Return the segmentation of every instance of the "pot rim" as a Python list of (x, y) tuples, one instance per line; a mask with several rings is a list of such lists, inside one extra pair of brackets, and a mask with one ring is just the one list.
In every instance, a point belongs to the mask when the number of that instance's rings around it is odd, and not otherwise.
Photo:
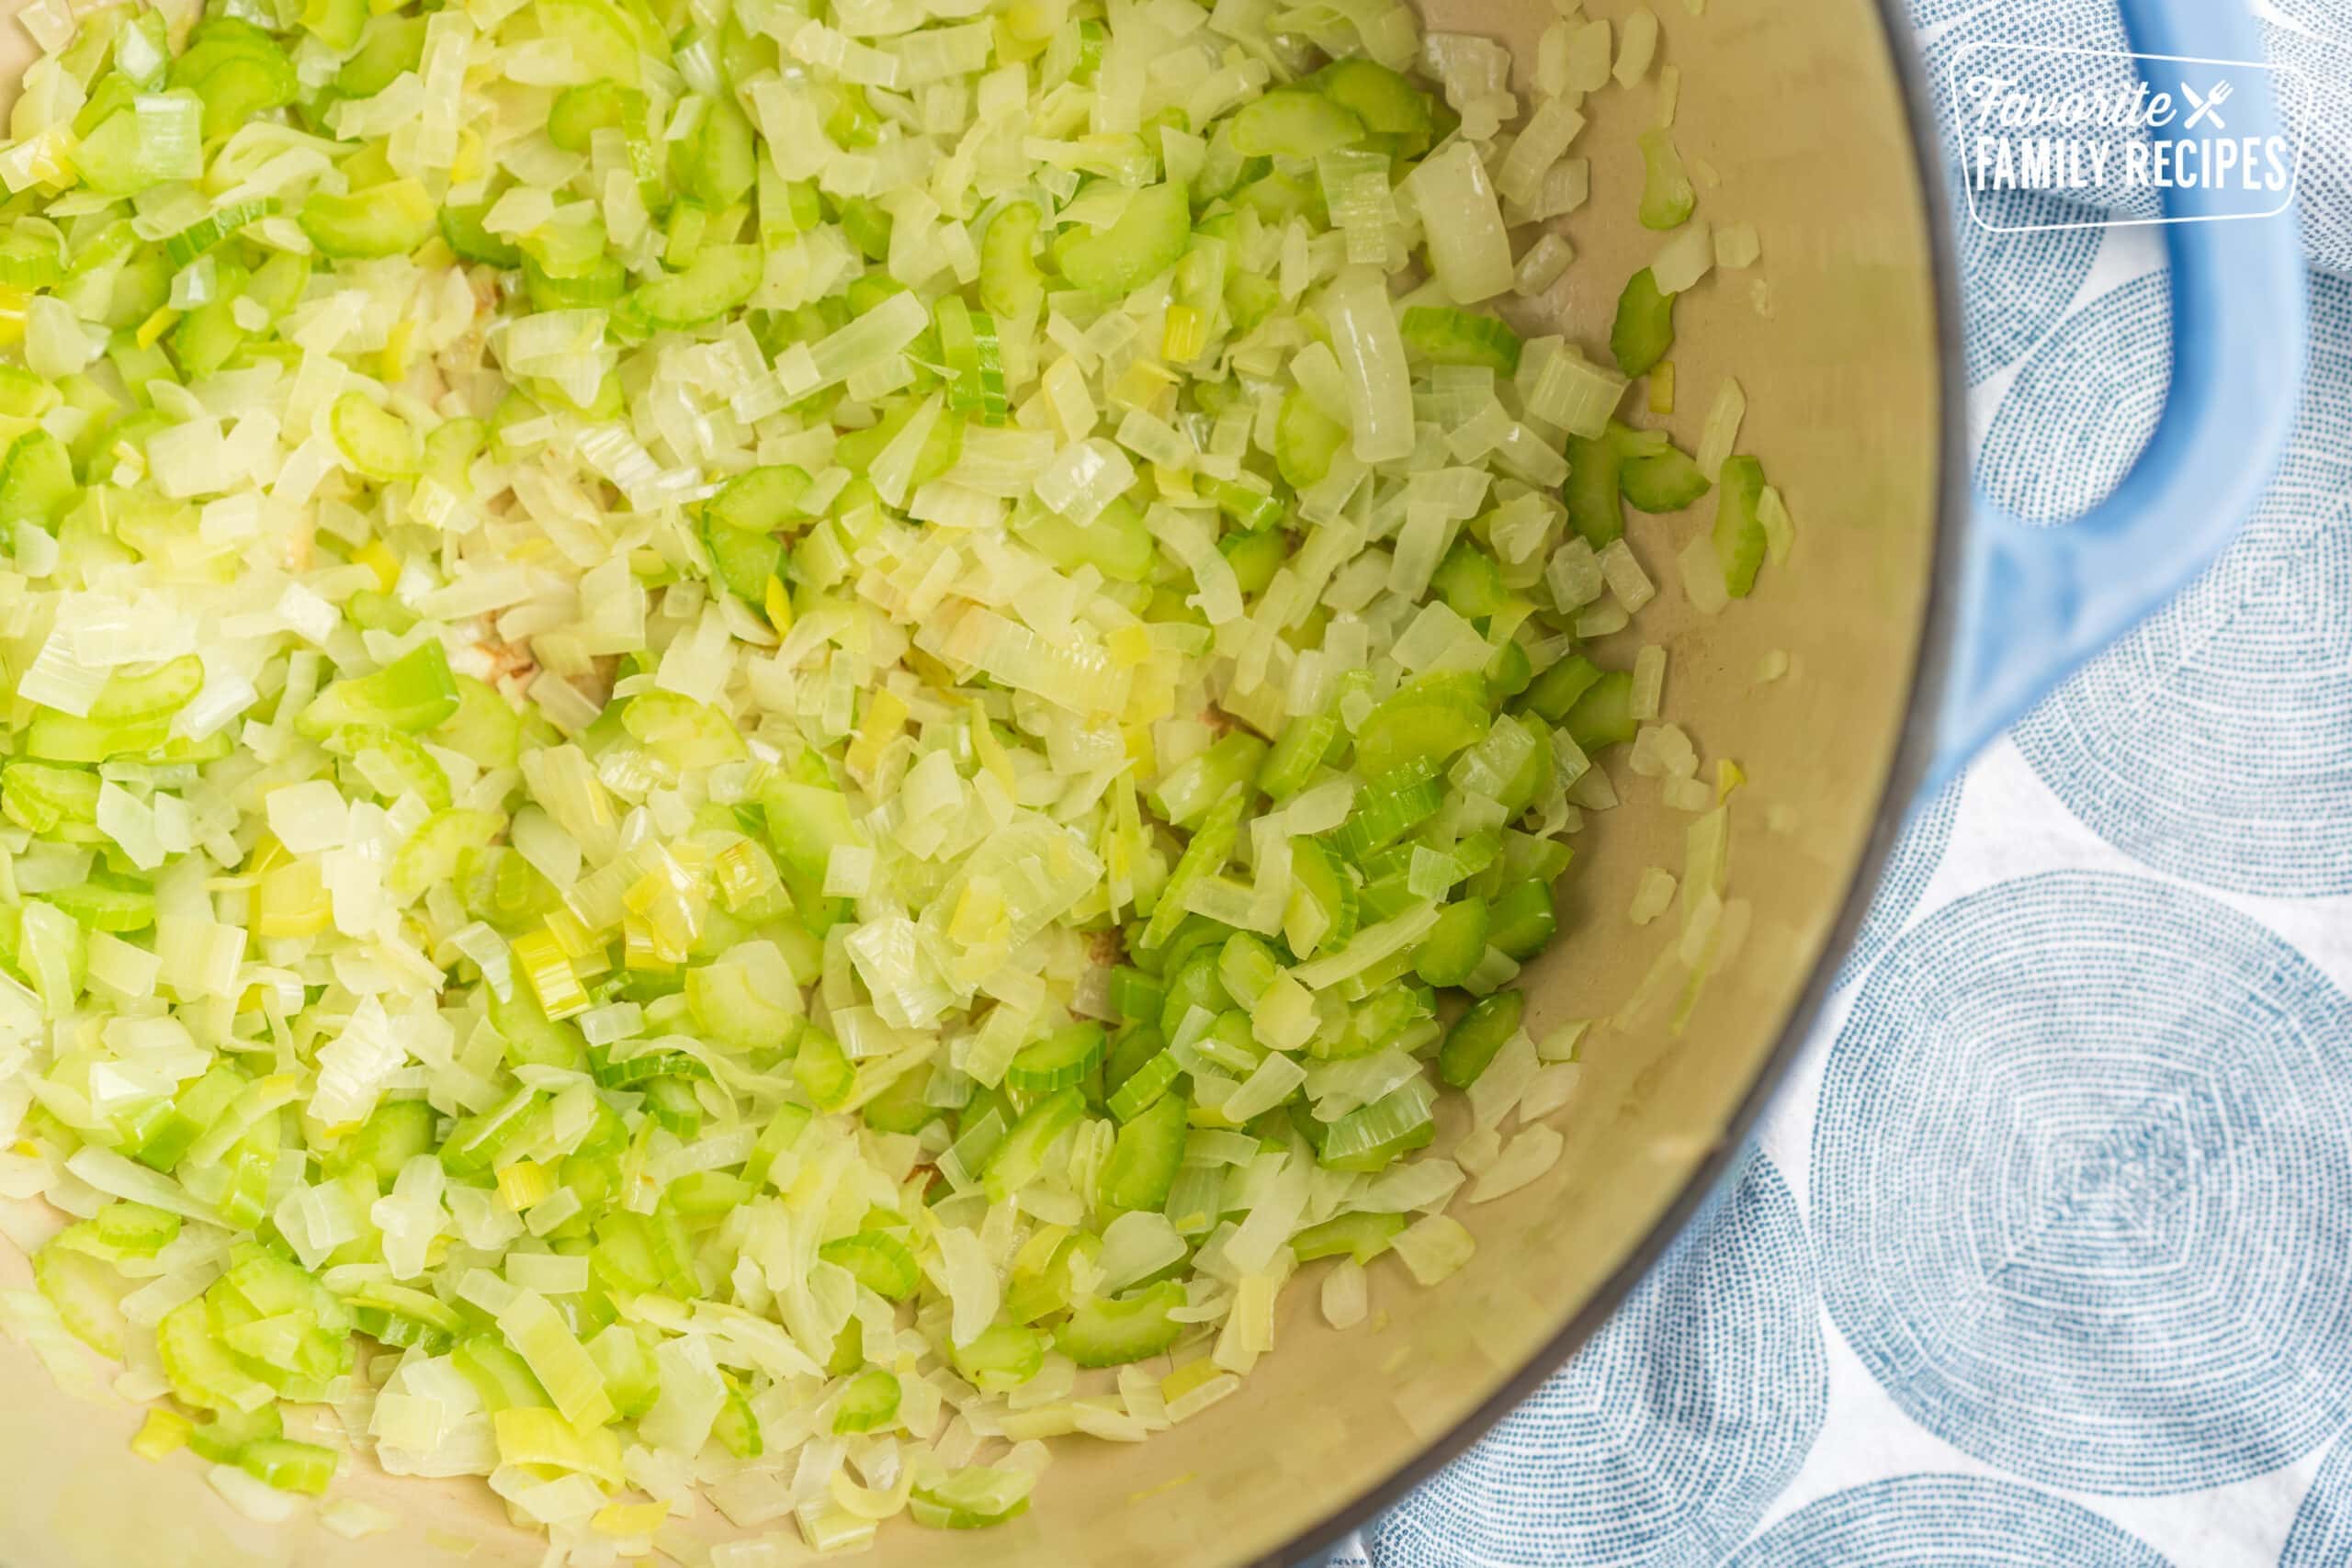
[(1929, 237), (1931, 299), (1938, 351), (1940, 428), (1932, 570), (1914, 651), (1910, 691), (1894, 756), (1873, 810), (1873, 829), (1844, 893), (1833, 930), (1771, 1049), (1710, 1150), (1650, 1229), (1579, 1311), (1485, 1400), (1384, 1480), (1331, 1510), (1270, 1552), (1250, 1560), (1246, 1568), (1306, 1568), (1325, 1562), (1341, 1538), (1370, 1521), (1467, 1450), (1532, 1394), (1593, 1336), (1683, 1232), (1700, 1207), (1739, 1172), (1748, 1134), (1813, 1032), (1864, 919), (1936, 749), (1936, 716), (1949, 694), (1971, 495), (1958, 249), (1940, 134), (1923, 61), (1899, 0), (1875, 0), (1903, 105)]

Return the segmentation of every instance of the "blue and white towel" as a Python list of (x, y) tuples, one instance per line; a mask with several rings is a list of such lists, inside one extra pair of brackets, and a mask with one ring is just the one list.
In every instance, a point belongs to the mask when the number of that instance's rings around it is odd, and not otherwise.
[[(1470, 1453), (1363, 1534), (1357, 1568), (1477, 1568), (1503, 1564), (1815, 1565), (1994, 1562), (2025, 1568), (2309, 1568), (2352, 1562), (2352, 0), (2254, 0), (2273, 62), (2299, 67), (2305, 90), (2285, 106), (2304, 145), (2298, 206), (2309, 253), (2312, 355), (2290, 454), (2241, 540), (2185, 597), (2052, 696), (1910, 826), (1822, 1025), (1768, 1117), (1744, 1170), (1576, 1361)], [(1962, 216), (1968, 376), (1979, 473), (1994, 494), (2027, 516), (2064, 517), (2103, 494), (2143, 445), (2159, 410), (2171, 356), (2159, 235), (2147, 228), (1994, 235)], [(1912, 0), (1931, 70), (1972, 39), (2124, 48), (2111, 0)], [(2011, 222), (2052, 221), (2060, 197), (2009, 195)]]

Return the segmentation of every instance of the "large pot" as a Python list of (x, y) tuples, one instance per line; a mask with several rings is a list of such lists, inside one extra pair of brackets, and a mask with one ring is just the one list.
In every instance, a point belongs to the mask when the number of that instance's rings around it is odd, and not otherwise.
[[(1904, 28), (1872, 0), (1652, 5), (1682, 81), (1676, 141), (1722, 175), (1708, 210), (1759, 229), (1763, 272), (1725, 276), (1685, 300), (1679, 321), (1677, 438), (1692, 446), (1718, 378), (1736, 373), (1748, 394), (1741, 446), (1764, 457), (1802, 531), (1793, 563), (1720, 618), (1697, 618), (1670, 592), (1643, 626), (1670, 643), (1669, 705), (1712, 755), (1738, 759), (1755, 783), (1735, 797), (1732, 894), (1753, 902), (1755, 925), (1739, 963), (1712, 983), (1689, 1026), (1596, 1030), (1559, 1166), (1505, 1201), (1458, 1211), (1479, 1240), (1475, 1260), (1440, 1289), (1419, 1290), (1390, 1264), (1374, 1269), (1374, 1319), (1346, 1335), (1324, 1327), (1308, 1287), (1289, 1292), (1277, 1348), (1235, 1398), (1144, 1445), (1065, 1444), (1031, 1514), (1003, 1529), (953, 1537), (894, 1526), (869, 1560), (878, 1564), (1207, 1564), (1309, 1560), (1466, 1445), (1558, 1366), (1601, 1323), (1717, 1181), (1823, 997), (1909, 803), (2052, 684), (2180, 586), (2234, 531), (2283, 441), (2301, 355), (2301, 269), (2288, 220), (2172, 225), (2175, 390), (2147, 457), (2110, 502), (2068, 530), (2035, 530), (1967, 499), (1953, 246), (1934, 127)], [(69, 1400), (21, 1348), (2, 1344), (0, 1562), (45, 1568), (220, 1562), (406, 1568), (445, 1561), (450, 1535), (479, 1539), (470, 1564), (536, 1562), (541, 1544), (511, 1527), (480, 1482), (392, 1482), (362, 1464), (337, 1487), (394, 1507), (401, 1528), (355, 1545), (308, 1521), (273, 1530), (233, 1516), (187, 1460), (151, 1466), (127, 1451), (138, 1413)], [(1667, 935), (1625, 924), (1631, 884), (1645, 865), (1680, 865), (1685, 818), (1639, 804), (1610, 815), (1564, 887), (1565, 940), (1531, 974), (1532, 1027), (1611, 1012), (1631, 994)], [(1603, 337), (1617, 281), (1645, 262), (1657, 238), (1629, 222), (1639, 115), (1611, 105), (1585, 135), (1597, 197), (1566, 225), (1589, 288), (1572, 301), (1568, 332)], [(2234, 0), (2127, 0), (2134, 49), (2225, 61), (2259, 60), (2258, 39)], [(1552, 7), (1527, 0), (1426, 0), (1431, 28), (1497, 33), (1528, 62)], [(2257, 73), (2239, 73), (2231, 130), (2260, 135), (2273, 118)], [(1663, 577), (1671, 557), (1656, 520), (1635, 517), (1634, 545)], [(1785, 649), (1791, 674), (1759, 686), (1758, 659)], [(11, 30), (0, 79), (12, 79), (29, 46)], [(14, 1253), (0, 1260), (10, 1286), (27, 1275)], [(1755, 276), (1770, 277), (1769, 309), (1750, 297)]]

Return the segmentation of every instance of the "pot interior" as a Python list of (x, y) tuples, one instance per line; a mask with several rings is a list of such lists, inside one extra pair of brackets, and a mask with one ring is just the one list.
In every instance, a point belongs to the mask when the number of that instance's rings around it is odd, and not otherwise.
[[(1825, 953), (1873, 840), (1922, 653), (1939, 490), (1943, 408), (1930, 219), (1885, 21), (1872, 0), (1770, 6), (1654, 0), (1665, 30), (1660, 58), (1681, 73), (1673, 136), (1698, 178), (1702, 216), (1757, 226), (1761, 264), (1704, 282), (1678, 307), (1676, 440), (1692, 448), (1722, 378), (1736, 376), (1747, 395), (1739, 449), (1758, 455), (1796, 520), (1793, 558), (1765, 570), (1755, 596), (1710, 619), (1688, 607), (1673, 557), (1713, 513), (1630, 517), (1630, 543), (1663, 592), (1612, 655), (1627, 663), (1642, 638), (1668, 644), (1667, 712), (1695, 738), (1705, 765), (1735, 759), (1751, 781), (1733, 795), (1729, 895), (1753, 910), (1747, 944), (1675, 1031), (1676, 998), (1587, 1036), (1578, 1099), (1556, 1117), (1567, 1148), (1548, 1177), (1497, 1203), (1453, 1209), (1478, 1239), (1475, 1259), (1438, 1289), (1419, 1289), (1392, 1258), (1373, 1267), (1373, 1319), (1343, 1335), (1322, 1325), (1315, 1263), (1286, 1295), (1278, 1347), (1235, 1397), (1142, 1446), (1067, 1441), (1027, 1516), (997, 1530), (949, 1535), (897, 1526), (882, 1532), (876, 1564), (1213, 1563), (1258, 1559), (1364, 1505), (1508, 1387), (1572, 1326), (1597, 1324), (1603, 1294), (1716, 1156)], [(152, 1466), (127, 1451), (138, 1413), (69, 1399), (17, 1345), (0, 1341), (0, 1377), (13, 1413), (0, 1429), (10, 1505), (0, 1512), (0, 1561), (81, 1568), (124, 1562), (414, 1566), (453, 1561), (452, 1540), (473, 1540), (470, 1564), (537, 1562), (540, 1542), (513, 1529), (481, 1482), (390, 1481), (362, 1461), (337, 1488), (392, 1506), (404, 1522), (394, 1533), (351, 1544), (310, 1523), (265, 1529), (229, 1512), (187, 1457)], [(1659, 803), (1659, 781), (1631, 776), (1621, 752), (1607, 764), (1626, 804), (1591, 821), (1562, 890), (1563, 938), (1529, 976), (1531, 1029), (1618, 1013), (1680, 930), (1680, 909), (1636, 930), (1625, 911), (1645, 866), (1681, 873), (1689, 817)], [(1659, 246), (1631, 217), (1642, 175), (1633, 139), (1656, 115), (1656, 72), (1643, 87), (1606, 96), (1575, 149), (1591, 159), (1592, 200), (1559, 225), (1578, 256), (1555, 298), (1562, 330), (1597, 354), (1605, 345), (1618, 288)], [(1528, 73), (1549, 6), (1427, 0), (1430, 27), (1501, 37)], [(0, 77), (12, 81), (31, 46), (11, 29)], [(0, 1247), (0, 1285), (27, 1280), (22, 1258)], [(1777, 653), (1788, 673), (1759, 682), (1759, 664)], [(1587, 9), (1617, 19), (1634, 7), (1600, 0)], [(707, 1510), (695, 1530), (724, 1533)]]

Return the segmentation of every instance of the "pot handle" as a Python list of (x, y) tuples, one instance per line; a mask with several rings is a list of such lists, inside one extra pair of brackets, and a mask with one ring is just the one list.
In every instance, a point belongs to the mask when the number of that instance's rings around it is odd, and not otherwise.
[[(2110, 496), (2066, 526), (2033, 526), (1976, 491), (1967, 538), (1958, 636), (1928, 777), (1917, 798), (1928, 799), (1970, 759), (2064, 679), (2184, 588), (2234, 536), (2267, 484), (2288, 440), (2306, 356), (2305, 264), (2291, 209), (2270, 217), (2222, 221), (2227, 204), (2201, 186), (2165, 193), (2174, 347), (2171, 381), (2162, 415), (2143, 455)], [(2261, 38), (2240, 0), (2120, 0), (2130, 44), (2136, 52), (2214, 63), (2262, 63)], [(2261, 137), (2283, 133), (2267, 69), (2233, 76), (2228, 135)], [(2183, 114), (2148, 132), (2155, 140), (2181, 140)]]

